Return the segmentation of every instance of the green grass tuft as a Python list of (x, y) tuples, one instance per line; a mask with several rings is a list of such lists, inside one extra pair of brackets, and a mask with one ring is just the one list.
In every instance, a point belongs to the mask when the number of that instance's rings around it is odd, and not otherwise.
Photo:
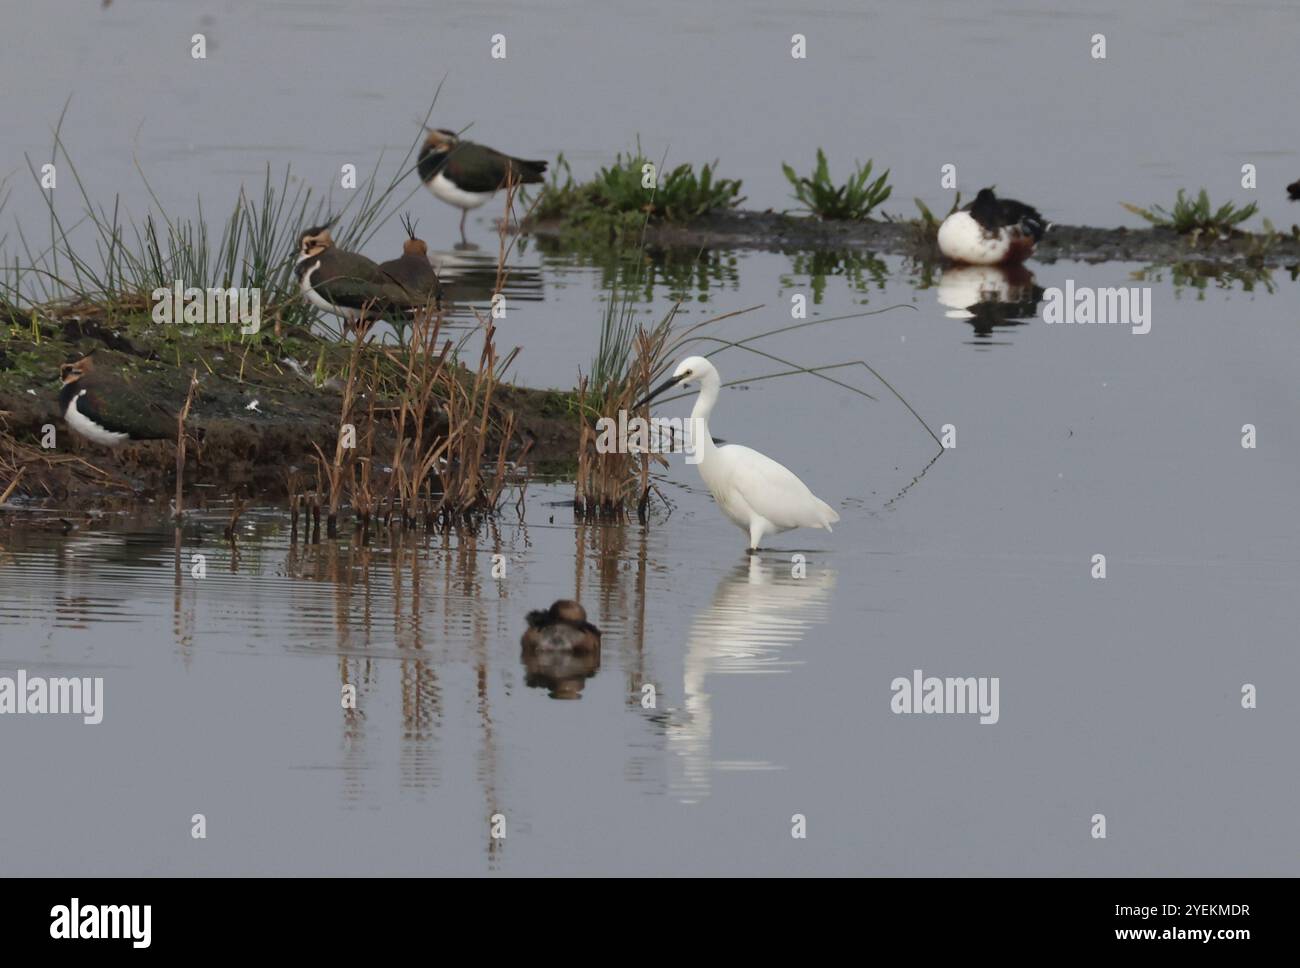
[[(533, 212), (536, 221), (561, 220), (567, 229), (605, 233), (618, 238), (634, 238), (648, 221), (685, 222), (718, 210), (734, 208), (746, 199), (739, 195), (742, 181), (717, 177), (717, 162), (703, 164), (698, 173), (690, 163), (679, 165), (664, 174), (643, 153), (639, 146), (633, 151), (618, 154), (613, 164), (602, 168), (588, 182), (575, 182), (567, 160), (560, 156)], [(652, 165), (655, 176), (650, 186), (646, 187), (647, 165)]]
[(1147, 209), (1127, 203), (1121, 203), (1128, 210), (1138, 215), (1156, 227), (1172, 229), (1181, 234), (1190, 234), (1195, 239), (1205, 235), (1214, 239), (1231, 237), (1241, 232), (1239, 225), (1257, 213), (1258, 205), (1252, 202), (1240, 208), (1229, 202), (1213, 210), (1206, 189), (1201, 189), (1195, 199), (1189, 198), (1185, 189), (1179, 189), (1172, 211), (1156, 204)]
[(891, 197), (892, 188), (888, 184), (889, 169), (871, 181), (873, 162), (869, 159), (865, 165), (859, 165), (846, 184), (835, 186), (830, 176), (826, 157), (822, 149), (817, 149), (817, 165), (811, 178), (799, 176), (789, 164), (783, 163), (781, 168), (794, 188), (794, 197), (809, 211), (825, 220), (862, 220), (868, 218), (872, 210)]

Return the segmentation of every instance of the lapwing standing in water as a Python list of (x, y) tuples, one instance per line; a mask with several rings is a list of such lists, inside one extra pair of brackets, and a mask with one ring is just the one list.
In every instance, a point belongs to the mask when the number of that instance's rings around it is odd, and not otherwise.
[(1287, 188), (1288, 196), (1290, 201), (1300, 201), (1300, 179), (1288, 185)]
[(176, 440), (178, 426), (176, 415), (164, 406), (137, 393), (122, 380), (95, 367), (91, 354), (61, 366), (60, 410), (69, 429), (95, 443), (114, 448), (129, 442), (163, 439)]
[(466, 244), (465, 223), (468, 211), (484, 204), (499, 190), (508, 186), (541, 183), (548, 165), (547, 161), (518, 159), (477, 143), (462, 140), (452, 131), (445, 129), (427, 129), (429, 133), (419, 154), (417, 168), (420, 179), (436, 197), (463, 210), (460, 225), (462, 244)]
[(294, 270), (305, 298), (318, 309), (340, 316), (345, 322), (361, 329), (375, 320), (387, 317), (405, 318), (433, 304), (436, 309), (441, 291), (419, 292), (409, 290), (368, 257), (337, 248), (328, 229), (332, 222), (306, 229), (300, 236), (299, 254)]
[(990, 187), (979, 191), (974, 201), (948, 216), (938, 230), (938, 244), (942, 253), (955, 262), (976, 265), (1016, 264), (1022, 262), (1032, 254), (1036, 245), (1050, 226), (1035, 208), (1018, 201), (997, 198)]
[(441, 305), (442, 287), (438, 276), (429, 259), (427, 244), (415, 235), (414, 223), (409, 216), (403, 216), (401, 220), (408, 236), (403, 245), (402, 255), (398, 258), (384, 262), (379, 265), (380, 270), (397, 282), (410, 293), (427, 296), (431, 304), (436, 307)]

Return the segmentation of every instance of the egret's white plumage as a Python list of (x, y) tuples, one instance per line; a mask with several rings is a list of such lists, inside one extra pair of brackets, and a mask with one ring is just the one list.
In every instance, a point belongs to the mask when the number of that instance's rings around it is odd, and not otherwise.
[(825, 528), (828, 532), (839, 517), (835, 510), (814, 495), (794, 473), (762, 453), (740, 445), (715, 446), (708, 428), (708, 419), (717, 400), (721, 383), (717, 369), (704, 357), (692, 356), (682, 361), (674, 372), (673, 378), (651, 393), (647, 400), (673, 386), (699, 385), (699, 394), (691, 415), (694, 454), (703, 480), (723, 513), (749, 535), (749, 548), (755, 551), (764, 536), (800, 527)]

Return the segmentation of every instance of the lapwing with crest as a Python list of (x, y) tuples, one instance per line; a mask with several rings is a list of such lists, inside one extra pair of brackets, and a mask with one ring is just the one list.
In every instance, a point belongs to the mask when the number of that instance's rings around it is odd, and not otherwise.
[(381, 263), (379, 267), (386, 275), (394, 280), (410, 293), (427, 297), (432, 305), (441, 306), (442, 288), (440, 280), (429, 259), (427, 244), (415, 235), (415, 224), (409, 215), (401, 215), (401, 222), (408, 236), (403, 245), (402, 255), (398, 258)]
[(336, 218), (322, 225), (305, 229), (300, 236), (299, 254), (294, 269), (302, 293), (310, 304), (323, 311), (337, 315), (361, 332), (378, 319), (402, 320), (429, 308), (440, 309), (441, 289), (435, 285), (429, 290), (409, 289), (368, 257), (335, 246), (330, 230)]
[(465, 223), (468, 212), (484, 204), (500, 190), (509, 187), (543, 182), (548, 162), (515, 158), (489, 147), (461, 139), (452, 130), (426, 128), (428, 135), (418, 155), (417, 170), (421, 180), (437, 198), (462, 210), (460, 228), (462, 244), (466, 244)]
[(177, 438), (178, 426), (176, 411), (136, 390), (120, 377), (95, 364), (93, 351), (76, 360), (62, 364), (60, 371), (62, 385), (59, 396), (60, 410), (68, 427), (78, 435), (103, 446), (114, 447), (141, 441)]

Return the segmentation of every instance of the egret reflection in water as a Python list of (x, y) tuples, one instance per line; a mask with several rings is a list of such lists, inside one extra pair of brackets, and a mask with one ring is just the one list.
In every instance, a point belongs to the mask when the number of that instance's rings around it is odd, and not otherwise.
[(703, 799), (710, 793), (710, 775), (713, 768), (742, 769), (767, 769), (775, 766), (767, 761), (733, 759), (718, 762), (713, 755), (713, 715), (707, 681), (713, 676), (733, 674), (787, 673), (804, 661), (792, 650), (802, 642), (810, 629), (827, 621), (837, 574), (833, 569), (812, 565), (803, 578), (793, 577), (794, 565), (787, 559), (775, 559), (768, 566), (759, 555), (750, 555), (749, 560), (723, 575), (711, 602), (692, 622), (684, 662), (683, 707), (672, 712), (667, 725), (667, 742), (673, 759), (672, 793), (687, 802)]

